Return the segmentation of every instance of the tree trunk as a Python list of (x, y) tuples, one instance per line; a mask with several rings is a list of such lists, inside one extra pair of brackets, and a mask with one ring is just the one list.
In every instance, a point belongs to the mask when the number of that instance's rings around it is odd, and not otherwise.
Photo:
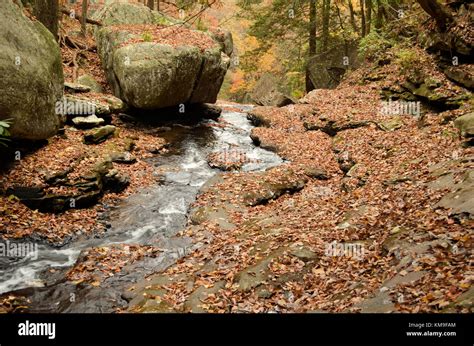
[(399, 15), (398, 14), (398, 10), (400, 9), (400, 5), (398, 0), (388, 0), (386, 4), (385, 12), (388, 14), (388, 17), (390, 21), (397, 19)]
[(82, 11), (81, 16), (82, 14), (81, 23), (81, 32), (83, 37), (86, 37), (87, 31), (87, 25), (86, 27), (87, 21), (88, 4), (88, 0), (83, 0), (82, 5)]
[(153, 10), (154, 8), (154, 0), (148, 0), (147, 2), (147, 6), (151, 9)]
[(351, 25), (354, 31), (354, 32), (358, 32), (358, 29), (356, 23), (354, 10), (352, 2), (352, 0), (348, 0), (348, 4), (350, 15), (350, 19)]
[(322, 50), (324, 53), (327, 49), (328, 45), (329, 32), (330, 2), (332, 0), (323, 0), (323, 16), (322, 43)]
[(439, 3), (435, 0), (416, 0), (420, 5), (436, 22), (437, 27), (441, 32), (445, 32), (447, 28), (447, 25), (453, 22), (453, 17), (449, 10), (443, 5)]
[(382, 29), (383, 11), (383, 7), (381, 3), (379, 2), (382, 0), (376, 0), (377, 6), (377, 11), (375, 23), (375, 27), (376, 31), (380, 31), (381, 27)]
[[(310, 11), (309, 34), (309, 60), (316, 55), (317, 47), (316, 43), (317, 19), (317, 7), (316, 0), (310, 0)], [(314, 89), (314, 85), (310, 77), (310, 71), (307, 65), (306, 72), (306, 91), (308, 92)]]
[(369, 34), (371, 29), (372, 13), (372, 0), (366, 0), (366, 34)]
[(34, 14), (37, 19), (50, 31), (51, 31), (57, 41), (58, 38), (58, 21), (59, 17), (58, 15), (59, 11), (59, 7), (58, 0), (35, 0), (34, 5)]
[(157, 0), (157, 6), (156, 10), (159, 11), (160, 11), (160, 0)]
[(361, 9), (361, 36), (364, 37), (365, 37), (366, 33), (366, 26), (365, 13), (364, 4), (364, 0), (359, 0)]

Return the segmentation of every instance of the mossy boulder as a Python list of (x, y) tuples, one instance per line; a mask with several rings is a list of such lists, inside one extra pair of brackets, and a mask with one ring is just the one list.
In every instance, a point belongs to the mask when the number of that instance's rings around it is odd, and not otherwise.
[[(230, 58), (222, 51), (223, 47), (219, 42), (214, 40), (208, 34), (181, 26), (179, 30), (187, 31), (182, 37), (191, 37), (172, 44), (162, 43), (159, 39), (155, 42), (149, 42), (129, 27), (116, 26), (122, 24), (143, 25), (158, 24), (166, 26), (175, 23), (175, 21), (140, 4), (122, 3), (115, 2), (105, 7), (94, 17), (102, 22), (104, 26), (96, 30), (95, 35), (99, 54), (109, 83), (115, 95), (136, 109), (151, 110), (175, 106), (182, 104), (213, 103), (217, 100), (217, 96), (230, 63)], [(202, 40), (207, 44), (203, 47), (195, 43)]]
[(61, 125), (61, 118), (55, 111), (55, 103), (62, 98), (64, 84), (62, 62), (59, 47), (52, 34), (38, 21), (29, 19), (23, 12), (21, 8), (12, 1), (0, 1), (0, 44), (1, 48), (0, 53), (0, 91), (0, 120), (7, 119), (12, 119), (11, 133), (13, 137), (22, 139), (35, 140), (45, 139), (55, 134)]
[(455, 127), (459, 129), (461, 136), (468, 137), (474, 137), (474, 112), (472, 112), (461, 116), (457, 118), (454, 122)]

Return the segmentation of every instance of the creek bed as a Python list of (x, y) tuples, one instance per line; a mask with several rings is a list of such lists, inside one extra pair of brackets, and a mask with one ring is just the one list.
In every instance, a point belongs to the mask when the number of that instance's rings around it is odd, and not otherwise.
[[(170, 144), (169, 154), (150, 159), (150, 163), (155, 167), (155, 174), (160, 177), (160, 184), (146, 188), (127, 198), (109, 212), (107, 217), (111, 227), (102, 237), (75, 241), (60, 249), (38, 244), (37, 252), (32, 256), (16, 261), (5, 259), (0, 264), (0, 294), (13, 292), (30, 299), (29, 312), (111, 312), (128, 305), (123, 293), (127, 287), (148, 275), (165, 269), (198, 246), (189, 238), (175, 236), (186, 227), (189, 208), (198, 195), (201, 187), (220, 170), (209, 167), (207, 159), (209, 154), (217, 152), (223, 155), (242, 154), (250, 160), (241, 167), (240, 171), (262, 171), (281, 164), (282, 160), (276, 154), (255, 146), (249, 136), (252, 126), (245, 116), (251, 106), (238, 106), (239, 111), (223, 111), (218, 122), (214, 120), (204, 120), (192, 125), (172, 124), (170, 130), (161, 134)], [(73, 266), (84, 251), (92, 248), (117, 245), (115, 244), (133, 244), (157, 246), (161, 249), (157, 256), (144, 258), (127, 265), (118, 273), (104, 280), (99, 287), (82, 283), (76, 284), (66, 279), (65, 274)], [(49, 270), (54, 267), (54, 274)]]

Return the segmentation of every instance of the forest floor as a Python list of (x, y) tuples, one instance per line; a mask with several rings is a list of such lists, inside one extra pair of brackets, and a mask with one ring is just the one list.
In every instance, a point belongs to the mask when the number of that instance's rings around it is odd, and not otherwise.
[[(380, 81), (359, 85), (365, 71), (357, 71), (335, 90), (317, 90), (304, 97), (303, 103), (280, 108), (258, 107), (251, 113), (262, 126), (254, 129), (252, 136), (261, 146), (275, 151), (291, 162), (263, 173), (221, 173), (199, 198), (191, 215), (191, 225), (182, 233), (200, 240), (210, 231), (213, 235), (208, 245), (196, 251), (162, 273), (158, 273), (130, 290), (137, 296), (131, 303), (131, 311), (256, 312), (382, 312), (399, 311), (410, 312), (469, 311), (472, 307), (472, 236), (473, 222), (437, 205), (455, 184), (459, 184), (474, 167), (474, 149), (463, 146), (455, 128), (444, 120), (466, 110), (437, 113), (424, 109), (422, 118), (409, 115), (394, 117), (380, 114)], [(339, 131), (334, 137), (322, 131), (307, 130), (308, 124), (332, 121), (339, 125), (364, 121), (365, 126)], [(391, 131), (380, 125), (390, 125), (396, 123)]]
[[(220, 172), (200, 194), (191, 211), (189, 225), (179, 234), (206, 244), (163, 271), (152, 275), (128, 289), (131, 300), (127, 311), (136, 312), (409, 312), (470, 311), (472, 307), (472, 237), (473, 221), (457, 210), (462, 207), (456, 201), (468, 194), (467, 203), (472, 203), (474, 152), (472, 147), (464, 146), (450, 119), (465, 113), (466, 109), (437, 112), (422, 105), (423, 116), (404, 115), (392, 116), (381, 114), (380, 90), (388, 84), (401, 84), (396, 66), (389, 65), (378, 71), (384, 77), (367, 79), (374, 72), (369, 67), (352, 72), (337, 89), (312, 91), (297, 104), (280, 108), (256, 107), (250, 116), (259, 126), (252, 131), (252, 139), (262, 147), (276, 152), (289, 162), (262, 173)], [(120, 130), (117, 135), (91, 150), (81, 139), (85, 132), (66, 126), (65, 134), (53, 137), (47, 145), (26, 155), (1, 177), (3, 188), (19, 184), (30, 186), (42, 184), (47, 176), (66, 169), (74, 162), (76, 175), (85, 174), (106, 155), (134, 144), (133, 154), (137, 161), (131, 165), (114, 164), (114, 168), (130, 177), (130, 185), (123, 193), (107, 193), (96, 207), (85, 209), (73, 209), (57, 215), (31, 210), (12, 197), (0, 196), (0, 228), (5, 238), (35, 238), (60, 246), (77, 237), (87, 237), (107, 230), (100, 218), (104, 204), (113, 204), (134, 193), (140, 188), (158, 183), (146, 158), (166, 152), (166, 144), (158, 129), (129, 126), (117, 116), (111, 120)], [(85, 50), (80, 72), (89, 72), (108, 90), (96, 52)], [(63, 48), (66, 80), (72, 81), (74, 70), (71, 48)], [(2, 309), (9, 311), (12, 303), (7, 296)], [(452, 190), (458, 191), (458, 197), (449, 198)], [(443, 78), (431, 70), (434, 78)]]

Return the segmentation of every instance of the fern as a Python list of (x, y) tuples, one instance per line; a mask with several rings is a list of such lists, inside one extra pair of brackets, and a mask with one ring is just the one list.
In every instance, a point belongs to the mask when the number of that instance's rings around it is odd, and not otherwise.
[(4, 120), (0, 120), (0, 146), (7, 147), (7, 142), (11, 141), (7, 138), (10, 137), (10, 133), (8, 129), (10, 128), (11, 124), (11, 119), (8, 119)]

